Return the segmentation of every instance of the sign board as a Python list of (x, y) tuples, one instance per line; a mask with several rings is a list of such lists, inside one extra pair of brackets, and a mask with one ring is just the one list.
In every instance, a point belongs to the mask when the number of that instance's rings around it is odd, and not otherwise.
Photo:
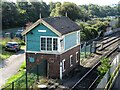
[(46, 32), (46, 30), (38, 30), (38, 32)]
[(29, 60), (29, 62), (34, 63), (32, 62), (36, 62), (35, 61), (33, 57), (30, 57)]

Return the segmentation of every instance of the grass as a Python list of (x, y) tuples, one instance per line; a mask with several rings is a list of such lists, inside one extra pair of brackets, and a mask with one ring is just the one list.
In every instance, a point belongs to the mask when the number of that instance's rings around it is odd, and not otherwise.
[(25, 50), (26, 46), (25, 45), (21, 45), (21, 49), (24, 50)]
[(11, 76), (5, 84), (6, 85), (1, 86), (3, 87), (7, 86), (13, 82), (14, 81), (21, 77), (21, 76), (25, 74), (26, 63), (24, 61), (23, 63), (20, 67), (19, 70), (15, 75)]
[[(8, 58), (12, 55), (16, 53), (14, 52), (5, 51), (5, 49), (4, 48), (0, 48), (0, 51), (1, 49), (2, 53), (0, 53), (0, 61), (4, 60)], [(1, 46), (1, 45), (0, 44), (0, 46)]]

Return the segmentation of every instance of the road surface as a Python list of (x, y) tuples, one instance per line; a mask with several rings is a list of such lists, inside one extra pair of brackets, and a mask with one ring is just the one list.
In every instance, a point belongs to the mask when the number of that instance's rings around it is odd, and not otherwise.
[(10, 77), (16, 73), (17, 73), (17, 72), (19, 69), (22, 63), (24, 62), (25, 58), (24, 51), (22, 51), (24, 50), (20, 51), (14, 55), (10, 56), (10, 58), (7, 58), (9, 59), (3, 61), (3, 62), (0, 63), (0, 89), (1, 87), (1, 86), (5, 84)]

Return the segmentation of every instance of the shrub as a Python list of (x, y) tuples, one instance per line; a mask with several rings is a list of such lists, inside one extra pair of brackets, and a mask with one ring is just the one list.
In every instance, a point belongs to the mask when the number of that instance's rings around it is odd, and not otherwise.
[(110, 63), (110, 59), (109, 58), (105, 58), (105, 57), (101, 59), (101, 64), (97, 69), (99, 72), (101, 76), (105, 76), (104, 75), (108, 70), (111, 66), (109, 63)]

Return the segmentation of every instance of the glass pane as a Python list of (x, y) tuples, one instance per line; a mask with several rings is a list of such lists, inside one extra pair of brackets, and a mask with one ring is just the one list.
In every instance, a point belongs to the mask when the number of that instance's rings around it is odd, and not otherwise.
[(46, 50), (46, 38), (41, 38), (41, 50)]
[(52, 38), (47, 38), (47, 50), (51, 51), (52, 49)]
[(57, 42), (58, 44), (57, 38), (54, 38), (53, 41), (53, 50), (57, 50), (57, 44), (58, 46)]

